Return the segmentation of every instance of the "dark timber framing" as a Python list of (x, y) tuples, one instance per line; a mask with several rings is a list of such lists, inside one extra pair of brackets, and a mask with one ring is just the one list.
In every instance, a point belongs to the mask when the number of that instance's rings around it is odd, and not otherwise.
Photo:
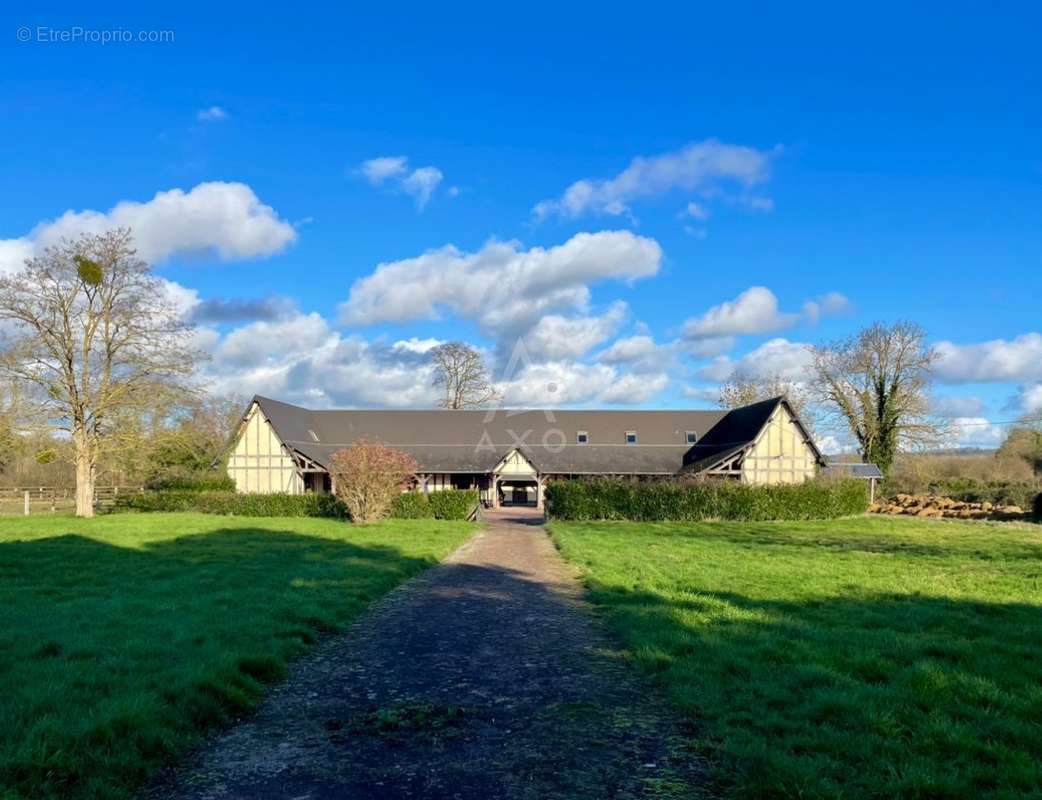
[(547, 480), (600, 476), (637, 478), (700, 477), (760, 483), (798, 482), (814, 475), (823, 463), (822, 455), (786, 400), (780, 397), (729, 411), (503, 410), (471, 411), (311, 410), (259, 396), (252, 400), (243, 417), (227, 468), (240, 491), (300, 493), (332, 489), (327, 469), (331, 455), (364, 437), (410, 453), (420, 466), (414, 489), (428, 493), (453, 488), (477, 488), (486, 506), (517, 502), (541, 507)]

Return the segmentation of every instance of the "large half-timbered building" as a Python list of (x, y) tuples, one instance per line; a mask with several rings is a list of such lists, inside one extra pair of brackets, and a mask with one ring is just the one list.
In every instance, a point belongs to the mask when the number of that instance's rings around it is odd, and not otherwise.
[(780, 397), (733, 410), (628, 411), (624, 410), (312, 410), (256, 396), (242, 418), (227, 469), (240, 492), (327, 492), (333, 489), (327, 469), (331, 455), (364, 437), (409, 453), (419, 465), (416, 490), (430, 492), (453, 488), (477, 488), (485, 505), (520, 504), (541, 505), (545, 481), (590, 476), (623, 476), (640, 477), (699, 476), (757, 484), (798, 483), (814, 476), (823, 464), (823, 456), (787, 401)]

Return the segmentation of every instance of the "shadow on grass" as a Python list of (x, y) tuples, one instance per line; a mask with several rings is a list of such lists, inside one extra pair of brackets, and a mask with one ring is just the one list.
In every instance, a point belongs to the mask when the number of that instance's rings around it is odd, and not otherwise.
[(287, 662), (323, 633), (343, 626), (399, 582), (431, 565), (444, 549), (434, 535), (407, 554), (395, 547), (303, 535), (296, 531), (231, 527), (149, 543), (138, 550), (76, 535), (0, 543), (0, 686), (0, 795), (7, 797), (108, 797), (124, 795), (157, 765), (182, 752), (206, 729), (226, 721), (256, 704), (267, 683), (284, 675)]
[[(488, 798), (567, 798), (573, 800), (649, 797), (691, 797), (688, 780), (701, 781), (702, 773), (671, 746), (686, 726), (660, 702), (655, 703), (586, 613), (580, 612), (574, 581), (555, 584), (539, 559), (526, 559), (525, 537), (540, 537), (543, 532), (515, 528), (490, 533), (499, 539), (471, 560), (443, 565), (346, 636), (331, 643), (314, 662), (308, 660), (259, 715), (173, 774), (162, 776), (150, 797), (183, 800), (214, 796), (354, 798), (360, 800), (421, 797), (484, 800)], [(509, 567), (494, 548), (522, 548)], [(647, 791), (647, 781), (657, 781), (661, 789)]]
[[(795, 550), (848, 552), (933, 557), (946, 558), (957, 552), (983, 560), (994, 560), (998, 551), (1003, 559), (1042, 560), (1042, 545), (1023, 542), (994, 543), (988, 550), (970, 543), (962, 545), (957, 541), (948, 540), (941, 544), (933, 544), (916, 540), (912, 532), (895, 536), (880, 536), (879, 532), (867, 535), (853, 528), (849, 532), (844, 529), (843, 520), (833, 521), (831, 528), (817, 531), (806, 523), (798, 523), (790, 527), (781, 522), (759, 523), (692, 523), (689, 530), (680, 527), (683, 523), (653, 523), (649, 526), (660, 536), (723, 542), (751, 552), (762, 553), (764, 545)], [(929, 520), (926, 525), (944, 525), (945, 521)], [(904, 520), (922, 524), (920, 520)], [(794, 528), (798, 528), (798, 535), (794, 535)]]
[(847, 598), (757, 599), (726, 591), (674, 597), (591, 582), (591, 595), (626, 642), (633, 660), (660, 681), (673, 701), (697, 717), (706, 727), (702, 746), (719, 767), (720, 791), (740, 797), (845, 797), (971, 798), (1042, 796), (1042, 607), (1025, 603), (998, 603), (908, 594), (878, 594)]

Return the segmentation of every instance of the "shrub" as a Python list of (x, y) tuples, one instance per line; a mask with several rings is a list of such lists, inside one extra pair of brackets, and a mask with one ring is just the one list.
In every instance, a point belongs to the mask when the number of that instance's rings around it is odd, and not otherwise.
[(152, 490), (163, 491), (167, 490), (200, 492), (205, 491), (236, 491), (236, 484), (228, 475), (211, 472), (161, 477), (154, 479), (147, 484), (147, 488)]
[(433, 514), (426, 495), (418, 492), (405, 492), (396, 497), (391, 507), (390, 516), (399, 519), (411, 519), (432, 518)]
[(428, 496), (428, 502), (433, 514), (434, 518), (442, 520), (463, 520), (468, 519), (475, 509), (478, 503), (478, 494), (476, 490), (449, 490), (432, 492)]
[(344, 519), (348, 517), (347, 509), (335, 496), (324, 494), (312, 494), (292, 495), (279, 493), (267, 494), (251, 494), (223, 491), (164, 490), (133, 493), (119, 496), (115, 511), (174, 512), (193, 512), (239, 516), (280, 517), (328, 517)]
[(410, 455), (378, 442), (360, 439), (350, 446), (333, 454), (330, 460), (329, 469), (337, 495), (347, 507), (352, 519), (357, 522), (371, 522), (387, 516), (403, 487), (411, 482), (418, 467), (417, 462)]
[(447, 490), (432, 492), (426, 495), (418, 492), (410, 492), (399, 495), (393, 502), (390, 515), (395, 518), (405, 519), (434, 518), (444, 520), (467, 520), (478, 505), (478, 494), (476, 490)]
[(1032, 509), (1033, 515), (1037, 520), (1042, 521), (1042, 493), (1039, 493), (1034, 499)]
[(693, 521), (714, 519), (754, 521), (824, 519), (863, 513), (868, 507), (868, 487), (862, 480), (812, 481), (801, 484), (760, 486), (738, 483), (688, 483), (670, 482), (640, 483), (601, 479), (588, 481), (553, 481), (546, 487), (546, 509), (548, 517), (566, 520)]

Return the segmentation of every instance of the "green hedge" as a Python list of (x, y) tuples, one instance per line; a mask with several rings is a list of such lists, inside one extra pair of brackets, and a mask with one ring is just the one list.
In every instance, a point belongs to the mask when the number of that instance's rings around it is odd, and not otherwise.
[(868, 488), (866, 482), (854, 480), (832, 481), (811, 481), (801, 484), (760, 486), (731, 482), (678, 483), (674, 482), (639, 483), (616, 480), (554, 481), (546, 487), (546, 513), (550, 519), (572, 520), (693, 521), (712, 519), (751, 521), (825, 519), (864, 513), (868, 505)]
[(391, 512), (391, 517), (403, 519), (431, 518), (446, 520), (464, 520), (469, 518), (479, 503), (477, 490), (447, 490), (445, 491), (435, 491), (425, 495), (417, 492), (404, 493), (396, 499)]
[(410, 519), (433, 518), (432, 511), (425, 495), (417, 492), (406, 492), (396, 498), (392, 506), (391, 517), (399, 519)]
[[(186, 489), (137, 492), (118, 496), (115, 511), (170, 512), (193, 512), (239, 516), (284, 517), (328, 517), (346, 519), (350, 516), (343, 504), (331, 494), (252, 494), (229, 491), (201, 491)], [(478, 493), (472, 489), (432, 492), (429, 496), (418, 493), (404, 493), (397, 498), (390, 514), (395, 518), (462, 520), (469, 518), (478, 504)]]
[(237, 489), (235, 483), (227, 474), (202, 473), (186, 475), (168, 476), (154, 479), (148, 483), (147, 488), (156, 491), (233, 492)]
[(116, 511), (171, 512), (195, 512), (239, 516), (280, 517), (329, 517), (346, 519), (348, 515), (346, 509), (338, 499), (329, 494), (311, 494), (293, 495), (280, 493), (266, 494), (239, 493), (232, 491), (201, 491), (179, 489), (175, 490), (147, 491), (119, 496), (116, 506)]

